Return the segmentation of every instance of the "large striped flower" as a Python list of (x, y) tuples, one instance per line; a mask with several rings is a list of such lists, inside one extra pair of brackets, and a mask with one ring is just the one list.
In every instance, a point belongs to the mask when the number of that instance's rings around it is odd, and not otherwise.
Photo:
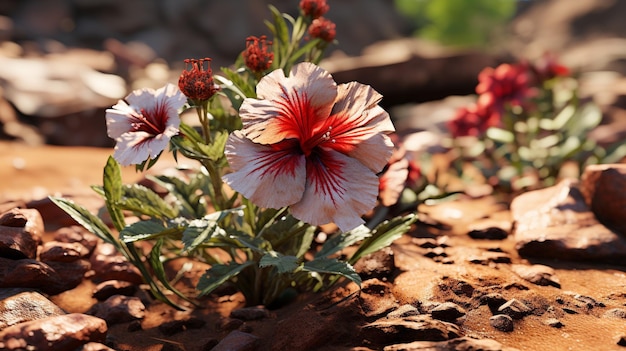
[(109, 138), (117, 140), (113, 157), (122, 165), (140, 164), (150, 158), (154, 158), (160, 154), (168, 144), (171, 137), (178, 133), (180, 122), (178, 111), (186, 102), (186, 98), (175, 85), (169, 84), (157, 90), (149, 89), (136, 90), (111, 108), (106, 110), (106, 121)]
[(318, 225), (334, 222), (342, 231), (351, 230), (363, 222), (361, 216), (373, 208), (377, 199), (379, 181), (377, 175), (386, 164), (392, 152), (393, 144), (386, 134), (395, 130), (389, 116), (378, 104), (382, 96), (370, 87), (355, 82), (337, 85), (327, 71), (311, 63), (300, 63), (293, 67), (288, 78), (280, 68), (265, 76), (257, 86), (257, 99), (249, 98), (245, 99), (240, 109), (244, 129), (230, 134), (226, 147), (226, 155), (233, 172), (224, 176), (224, 181), (234, 189), (261, 207), (277, 208), (289, 206), (293, 216), (310, 224)]

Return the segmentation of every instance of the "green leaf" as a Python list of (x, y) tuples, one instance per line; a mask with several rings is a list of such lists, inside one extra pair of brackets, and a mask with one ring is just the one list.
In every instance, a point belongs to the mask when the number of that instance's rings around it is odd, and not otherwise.
[(104, 241), (113, 245), (119, 248), (120, 247), (119, 243), (107, 226), (103, 223), (101, 219), (91, 213), (83, 207), (74, 203), (73, 201), (56, 197), (49, 197), (51, 201), (69, 215), (81, 225), (90, 232), (94, 234)]
[(205, 273), (200, 279), (196, 288), (200, 291), (200, 295), (207, 295), (227, 281), (235, 277), (243, 270), (248, 267), (253, 265), (254, 261), (248, 261), (241, 264), (233, 262), (226, 265), (218, 264), (214, 265), (208, 270)]
[(309, 249), (314, 237), (315, 227), (314, 227), (295, 218), (289, 214), (283, 216), (282, 212), (278, 212), (276, 217), (269, 221), (264, 228), (260, 231), (259, 235), (268, 241), (273, 249), (287, 255), (293, 255), (301, 258)]
[(224, 157), (224, 150), (227, 139), (229, 134), (223, 131), (219, 131), (214, 134), (213, 138), (213, 142), (211, 145), (201, 144), (197, 144), (198, 147), (203, 153), (207, 158), (213, 161), (218, 161)]
[(123, 187), (123, 198), (120, 199), (117, 204), (120, 208), (140, 213), (152, 217), (163, 219), (171, 219), (178, 216), (178, 208), (171, 206), (152, 190), (144, 186), (137, 184), (127, 185)]
[(275, 266), (279, 274), (284, 273), (289, 273), (297, 271), (300, 267), (299, 259), (295, 256), (287, 256), (274, 251), (272, 251), (264, 255), (259, 262), (259, 267), (264, 268), (262, 267)]
[(210, 238), (216, 233), (222, 234), (222, 236), (226, 234), (224, 230), (218, 226), (217, 220), (193, 220), (183, 233), (182, 241), (184, 246), (184, 251), (189, 252), (195, 249)]
[(335, 259), (325, 258), (317, 258), (313, 260), (304, 263), (303, 267), (303, 271), (321, 273), (327, 274), (338, 275), (345, 277), (349, 279), (355, 283), (360, 286), (362, 281), (360, 277), (349, 263)]
[(167, 228), (162, 223), (155, 220), (150, 220), (146, 221), (142, 221), (136, 222), (124, 228), (120, 233), (120, 238), (123, 242), (128, 243), (144, 240), (149, 240), (176, 235), (176, 236), (180, 235), (183, 229), (181, 228)]
[(416, 214), (410, 214), (403, 217), (396, 217), (390, 220), (384, 222), (377, 226), (372, 232), (372, 236), (364, 240), (357, 250), (352, 256), (349, 261), (352, 264), (356, 263), (360, 258), (366, 255), (377, 251), (390, 245), (394, 241), (399, 238), (408, 231), (410, 227), (418, 218)]
[(318, 258), (327, 257), (341, 250), (354, 244), (371, 236), (371, 230), (364, 225), (362, 225), (350, 231), (344, 233), (340, 233), (335, 235), (325, 242), (320, 251), (316, 252), (315, 257)]
[(116, 206), (121, 199), (122, 195), (122, 188), (121, 171), (118, 163), (113, 157), (109, 156), (107, 163), (104, 169), (103, 180), (103, 188), (105, 195), (105, 203), (113, 224), (118, 231), (121, 231), (125, 226), (125, 219), (122, 210)]
[(179, 215), (189, 218), (202, 218), (207, 212), (206, 201), (202, 192), (199, 193), (198, 190), (208, 189), (210, 181), (206, 175), (199, 173), (191, 179), (189, 184), (178, 178), (161, 175), (159, 176), (147, 176), (147, 178), (166, 188), (178, 201)]
[[(148, 261), (155, 275), (161, 284), (167, 289), (186, 301), (192, 302), (189, 298), (182, 293), (171, 285), (167, 277), (163, 263), (161, 259), (161, 250), (163, 242), (162, 239), (157, 241), (151, 250), (148, 256)], [(152, 292), (154, 293), (156, 288), (161, 298), (166, 298), (171, 304), (171, 301), (165, 297), (165, 295), (161, 293), (160, 288), (153, 282), (151, 276), (149, 280)]]

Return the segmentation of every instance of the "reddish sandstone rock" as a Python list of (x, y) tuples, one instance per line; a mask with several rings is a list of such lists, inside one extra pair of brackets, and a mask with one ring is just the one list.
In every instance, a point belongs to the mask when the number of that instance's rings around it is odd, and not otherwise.
[(587, 204), (602, 223), (615, 230), (626, 237), (626, 164), (605, 164), (603, 165), (591, 165), (586, 168), (581, 178), (580, 190), (584, 197)]
[(21, 209), (15, 208), (3, 213), (0, 217), (0, 257), (4, 257), (16, 259), (25, 258), (35, 259), (37, 252), (37, 247), (41, 242), (41, 236), (44, 231), (43, 221), (38, 211), (31, 209)]
[(623, 259), (626, 255), (626, 236), (620, 235), (600, 223), (594, 214), (586, 204), (576, 180), (566, 179), (555, 186), (525, 193), (515, 198), (511, 204), (511, 213), (515, 223), (515, 234), (516, 246), (520, 255), (556, 259), (593, 261), (611, 263), (624, 263)]

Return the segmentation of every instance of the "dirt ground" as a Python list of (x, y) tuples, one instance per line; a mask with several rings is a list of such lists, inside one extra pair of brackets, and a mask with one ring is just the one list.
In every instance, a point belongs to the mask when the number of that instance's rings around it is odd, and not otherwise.
[[(492, 197), (478, 199), (467, 199), (430, 207), (421, 207), (421, 218), (429, 224), (419, 225), (392, 245), (397, 270), (387, 281), (365, 282), (364, 286), (381, 288), (359, 291), (354, 284), (341, 285), (327, 292), (315, 295), (301, 295), (295, 302), (270, 312), (270, 318), (247, 321), (239, 329), (260, 337), (260, 350), (377, 350), (383, 347), (364, 340), (360, 328), (380, 317), (363, 311), (390, 310), (407, 303), (425, 309), (430, 305), (450, 301), (466, 309), (466, 315), (456, 322), (464, 336), (499, 341), (503, 346), (524, 350), (626, 350), (618, 341), (626, 336), (626, 319), (607, 316), (607, 310), (626, 309), (626, 266), (552, 261), (537, 261), (518, 256), (512, 234), (503, 240), (475, 240), (467, 235), (468, 228), (485, 221), (492, 221), (511, 225), (508, 203)], [(0, 201), (38, 199), (50, 194), (86, 194), (91, 192), (88, 186), (101, 184), (101, 171), (112, 150), (83, 147), (33, 147), (0, 141)], [(118, 350), (146, 351), (159, 350), (208, 350), (227, 334), (224, 324), (232, 310), (243, 306), (243, 297), (237, 293), (232, 295), (206, 298), (206, 308), (180, 312), (156, 302), (150, 305), (139, 329), (130, 327), (132, 321), (109, 326), (108, 335)], [(499, 293), (507, 300), (516, 298), (532, 308), (524, 318), (514, 321), (514, 331), (500, 332), (489, 324), (494, 312), (479, 299), (490, 293)], [(68, 312), (85, 312), (96, 302), (91, 295), (94, 287), (92, 281), (86, 280), (76, 288), (53, 297), (53, 301)], [(516, 265), (542, 264), (554, 268), (561, 287), (535, 285), (515, 274), (512, 269)], [(207, 321), (203, 327), (165, 336), (158, 327), (165, 322), (192, 317)], [(123, 178), (126, 183), (142, 178), (131, 168), (124, 170)], [(550, 326), (547, 322), (550, 318), (557, 319), (562, 325)]]

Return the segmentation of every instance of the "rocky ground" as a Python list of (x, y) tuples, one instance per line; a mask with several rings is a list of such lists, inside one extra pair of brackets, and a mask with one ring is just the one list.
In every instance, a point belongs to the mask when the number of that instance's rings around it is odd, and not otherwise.
[[(26, 343), (53, 350), (452, 350), (620, 350), (626, 348), (626, 237), (602, 225), (590, 209), (606, 203), (624, 204), (612, 191), (601, 188), (603, 184), (623, 184), (626, 180), (625, 166), (591, 169), (585, 179), (566, 181), (553, 188), (526, 193), (512, 200), (494, 197), (462, 198), (435, 206), (420, 206), (421, 222), (388, 249), (358, 265), (365, 282), (360, 290), (353, 284), (344, 284), (318, 295), (301, 295), (295, 302), (272, 311), (262, 307), (245, 308), (242, 295), (228, 290), (205, 299), (202, 307), (180, 312), (150, 298), (137, 273), (112, 250), (83, 229), (75, 226), (46, 200), (44, 194), (62, 194), (96, 211), (103, 203), (89, 191), (88, 184), (100, 184), (100, 168), (108, 156), (108, 149), (88, 148), (33, 147), (3, 142), (2, 147), (12, 152), (0, 155), (2, 180), (11, 184), (0, 201), (0, 330), (0, 339), (6, 349), (19, 349)], [(603, 216), (603, 223), (620, 223), (623, 214)], [(195, 267), (183, 281), (190, 284), (203, 267)], [(125, 180), (131, 181), (142, 176), (127, 170)]]
[[(296, 301), (277, 309), (245, 308), (242, 295), (227, 290), (204, 299), (202, 307), (180, 312), (151, 299), (136, 270), (113, 251), (68, 218), (46, 198), (50, 195), (67, 197), (98, 213), (103, 203), (89, 187), (101, 184), (101, 172), (113, 145), (104, 128), (104, 111), (131, 88), (160, 85), (177, 79), (180, 72), (172, 62), (219, 51), (216, 62), (225, 61), (237, 54), (245, 37), (264, 26), (258, 21), (205, 21), (203, 13), (243, 9), (245, 1), (206, 4), (205, 12), (194, 12), (194, 2), (164, 1), (133, 1), (92, 2), (56, 0), (43, 7), (37, 0), (13, 0), (0, 3), (0, 232), (0, 349), (24, 349), (27, 342), (43, 350), (430, 350), (626, 350), (626, 231), (624, 223), (626, 172), (623, 164), (589, 169), (582, 178), (565, 180), (554, 187), (515, 196), (465, 196), (437, 205), (419, 207), (420, 222), (385, 251), (359, 263), (363, 286), (345, 283), (319, 295), (300, 295)], [(466, 104), (472, 93), (479, 70), (516, 57), (536, 57), (548, 50), (559, 53), (562, 61), (580, 75), (582, 97), (596, 100), (604, 115), (603, 124), (590, 136), (599, 142), (611, 143), (626, 138), (626, 81), (623, 0), (536, 1), (510, 24), (514, 33), (509, 50), (498, 52), (446, 49), (413, 39), (398, 39), (406, 28), (384, 1), (370, 1), (367, 6), (337, 3), (334, 21), (349, 24), (356, 14), (375, 26), (343, 28), (340, 40), (345, 52), (335, 51), (323, 64), (339, 82), (356, 80), (379, 89), (399, 131), (428, 130), (438, 134), (453, 108)], [(195, 267), (179, 283), (189, 288), (206, 267)], [(165, 35), (169, 27), (194, 14), (190, 27), (180, 26), (177, 33)], [(122, 173), (125, 183), (141, 180), (143, 175), (126, 168)], [(175, 163), (165, 158), (152, 172), (164, 172)], [(74, 48), (89, 41), (107, 45), (88, 48)], [(117, 11), (130, 4), (147, 11)], [(176, 37), (191, 38), (182, 48)], [(40, 40), (43, 33), (54, 33), (53, 39)], [(254, 7), (245, 16), (256, 18)], [(26, 39), (18, 44), (12, 37)]]

